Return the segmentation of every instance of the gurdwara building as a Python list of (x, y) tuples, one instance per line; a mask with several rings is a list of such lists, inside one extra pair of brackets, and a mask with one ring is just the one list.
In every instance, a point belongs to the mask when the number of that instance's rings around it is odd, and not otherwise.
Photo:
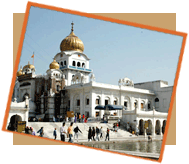
[[(35, 74), (35, 66), (29, 63), (22, 68), (17, 73), (17, 79), (16, 79), (11, 109), (14, 109), (15, 104), (23, 103), (27, 97), (29, 101), (29, 112), (28, 117), (42, 117), (43, 121), (52, 121), (54, 117), (65, 117), (67, 112), (68, 111), (72, 111), (76, 114), (84, 114), (89, 117), (98, 117), (102, 118), (104, 114), (104, 110), (96, 109), (94, 108), (99, 105), (104, 106), (108, 104), (115, 105), (124, 106), (123, 110), (110, 110), (110, 116), (120, 118), (122, 122), (129, 123), (135, 128), (138, 127), (143, 132), (145, 122), (148, 121), (151, 133), (157, 133), (156, 127), (158, 126), (160, 130), (158, 131), (162, 131), (161, 127), (165, 126), (173, 87), (169, 86), (167, 82), (163, 80), (139, 83), (135, 83), (127, 77), (123, 77), (123, 79), (118, 79), (118, 85), (99, 83), (95, 81), (95, 76), (89, 66), (89, 59), (88, 55), (84, 54), (84, 43), (73, 33), (73, 23), (72, 26), (71, 33), (65, 38), (64, 38), (60, 44), (60, 52), (56, 54), (45, 75), (39, 75)], [(12, 115), (9, 116), (9, 120), (16, 113), (12, 112)]]

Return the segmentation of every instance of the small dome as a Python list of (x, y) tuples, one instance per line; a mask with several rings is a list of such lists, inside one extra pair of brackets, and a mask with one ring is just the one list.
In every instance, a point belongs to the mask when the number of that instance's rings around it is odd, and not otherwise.
[(25, 65), (23, 68), (23, 70), (27, 68), (33, 69), (31, 68), (35, 69), (35, 66), (31, 64), (28, 62), (28, 65)]
[(54, 60), (49, 66), (50, 69), (59, 69), (59, 65), (56, 61), (55, 58)]
[(62, 51), (73, 50), (81, 52), (85, 51), (84, 50), (84, 45), (82, 41), (74, 34), (73, 29), (73, 24), (72, 22), (72, 26), (71, 33), (64, 39), (63, 39), (60, 45), (60, 50)]
[(19, 76), (23, 75), (22, 68), (21, 66), (20, 69), (17, 73), (17, 76)]

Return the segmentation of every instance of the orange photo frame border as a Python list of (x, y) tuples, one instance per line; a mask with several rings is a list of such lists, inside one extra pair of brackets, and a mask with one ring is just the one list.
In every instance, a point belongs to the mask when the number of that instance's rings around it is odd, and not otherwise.
[[(163, 154), (169, 126), (172, 111), (175, 95), (176, 97), (176, 89), (178, 81), (180, 70), (184, 52), (185, 45), (186, 43), (187, 33), (175, 31), (157, 27), (150, 26), (132, 22), (106, 17), (87, 13), (61, 8), (37, 3), (34, 3), (29, 1), (27, 4), (24, 20), (22, 28), (22, 32), (20, 38), (18, 50), (14, 68), (13, 73), (11, 85), (10, 87), (8, 100), (3, 123), (2, 130), (8, 132), (14, 133), (22, 135), (28, 135), (23, 133), (23, 134), (16, 132), (12, 132), (7, 130), (6, 127), (9, 110), (11, 102), (11, 98), (12, 96), (16, 78), (16, 74), (18, 67), (20, 59), (23, 44), (25, 32), (26, 32), (27, 23), (29, 15), (29, 11), (32, 6), (57, 11), (86, 17), (91, 18), (107, 21), (115, 23), (128, 25), (147, 29), (166, 33), (181, 36), (183, 37), (183, 40), (179, 57), (176, 74), (175, 77), (173, 88), (169, 110), (167, 118), (167, 122), (161, 148), (160, 156), (158, 160), (148, 159), (149, 158), (138, 157), (133, 155), (129, 155), (124, 153), (114, 152), (97, 148), (87, 147), (89, 148), (116, 154), (119, 154), (132, 157), (148, 160), (157, 162), (161, 162), (163, 157)], [(65, 144), (73, 145), (86, 148), (87, 146), (80, 145), (72, 143), (67, 143)], [(52, 139), (44, 138), (40, 139), (44, 139), (52, 141)], [(57, 142), (61, 143), (63, 142), (57, 140), (53, 142)], [(36, 137), (37, 136), (29, 136), (32, 137)]]

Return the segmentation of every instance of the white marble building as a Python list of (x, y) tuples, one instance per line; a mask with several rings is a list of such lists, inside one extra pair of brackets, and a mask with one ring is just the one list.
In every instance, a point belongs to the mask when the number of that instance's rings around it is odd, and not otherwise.
[[(133, 129), (139, 128), (142, 134), (144, 123), (145, 121), (149, 121), (149, 130), (151, 134), (157, 133), (157, 125), (159, 128), (159, 132), (161, 135), (161, 127), (165, 125), (172, 92), (172, 87), (168, 86), (167, 82), (161, 80), (141, 83), (135, 83), (127, 77), (123, 77), (123, 79), (118, 79), (118, 85), (105, 84), (96, 82), (92, 69), (90, 69), (89, 64), (90, 59), (87, 55), (83, 53), (84, 49), (84, 43), (73, 33), (73, 23), (72, 25), (71, 33), (67, 37), (63, 39), (60, 45), (60, 52), (54, 56), (54, 60), (49, 67), (44, 78), (43, 84), (37, 82), (37, 77), (39, 80), (39, 75), (35, 75), (35, 67), (28, 64), (23, 70), (19, 70), (17, 74), (18, 78), (21, 77), (19, 81), (17, 80), (14, 93), (15, 97), (19, 99), (26, 95), (30, 97), (32, 101), (36, 104), (36, 112), (44, 113), (48, 114), (49, 121), (51, 121), (53, 116), (61, 115), (67, 111), (73, 111), (75, 113), (85, 114), (85, 116), (102, 118), (104, 114), (104, 110), (95, 110), (96, 105), (100, 105), (104, 106), (108, 104), (115, 105), (120, 105), (126, 108), (123, 110), (114, 110), (110, 112), (113, 116), (121, 117), (122, 122), (129, 123)], [(60, 97), (58, 108), (54, 98), (57, 93)], [(38, 93), (39, 99), (36, 99)], [(26, 78), (29, 73), (30, 77)], [(41, 90), (40, 84), (43, 86)], [(43, 103), (48, 102), (47, 105)]]

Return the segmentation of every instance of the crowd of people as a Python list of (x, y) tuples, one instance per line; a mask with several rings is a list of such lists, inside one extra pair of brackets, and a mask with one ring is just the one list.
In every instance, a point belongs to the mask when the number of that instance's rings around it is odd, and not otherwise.
[[(60, 128), (60, 140), (64, 142), (65, 142), (66, 137), (70, 139), (67, 141), (73, 143), (73, 140), (78, 142), (79, 134), (79, 133), (83, 133), (82, 132), (77, 125), (74, 129), (73, 126), (73, 122), (71, 122), (69, 127), (66, 129), (65, 125), (66, 125), (64, 121), (62, 125)], [(103, 133), (104, 135), (103, 127), (100, 128), (96, 127), (89, 127), (88, 132), (88, 141), (99, 141), (104, 138)], [(26, 134), (37, 135), (33, 129), (32, 127), (26, 126), (25, 131)], [(44, 128), (42, 127), (36, 132), (39, 133), (39, 136), (42, 137), (44, 136)], [(107, 128), (106, 132), (105, 141), (108, 140), (109, 142), (109, 128)], [(57, 138), (57, 129), (55, 128), (53, 132), (54, 140), (58, 139)]]
[(69, 127), (67, 128), (67, 132), (65, 126), (65, 121), (62, 125), (62, 127), (60, 129), (60, 135), (61, 141), (65, 141), (66, 136), (68, 138), (70, 139), (67, 141), (72, 143), (73, 141), (73, 136), (75, 141), (76, 138), (78, 143), (78, 134), (79, 132), (82, 133), (78, 126), (76, 126), (73, 130), (73, 122), (71, 122)]
[(75, 124), (77, 122), (87, 123), (88, 117), (83, 114), (82, 116), (81, 116), (80, 112), (79, 114), (75, 114), (74, 116), (74, 120)]
[(35, 136), (36, 134), (32, 127), (30, 127), (26, 126), (25, 131), (26, 134), (30, 134)]
[[(88, 141), (95, 141), (98, 140), (99, 142), (102, 137), (103, 139), (103, 128), (102, 127), (100, 128), (96, 127), (96, 130), (93, 126), (92, 128), (90, 127), (89, 126), (88, 135)], [(109, 142), (109, 128), (107, 128), (106, 133), (105, 141), (108, 139)], [(100, 134), (100, 138), (99, 136)]]

